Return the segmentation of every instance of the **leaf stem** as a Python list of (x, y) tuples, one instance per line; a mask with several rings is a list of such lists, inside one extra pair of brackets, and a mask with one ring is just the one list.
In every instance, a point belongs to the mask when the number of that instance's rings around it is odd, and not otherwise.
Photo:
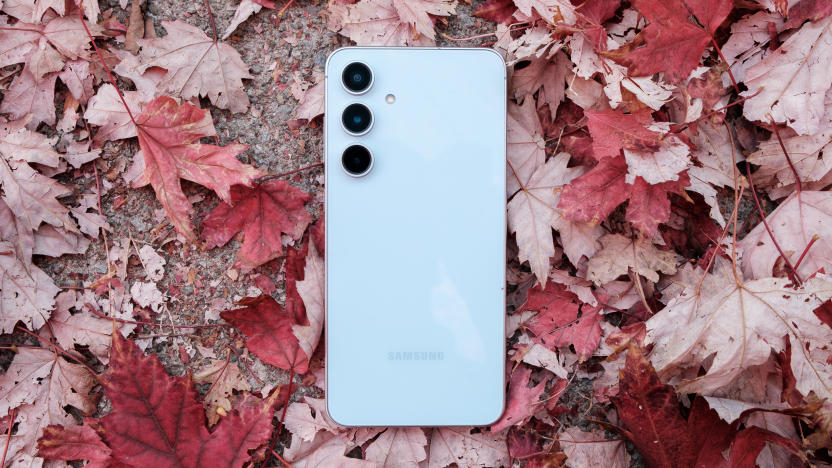
[(296, 173), (312, 169), (319, 167), (323, 167), (324, 164), (322, 162), (318, 162), (308, 166), (303, 167), (290, 171), (278, 174), (270, 174), (260, 179), (264, 181), (283, 177), (295, 174)]
[(270, 450), (271, 454), (273, 455), (282, 462), (284, 466), (288, 468), (293, 468), (293, 465), (292, 465), (284, 459), (281, 455), (277, 454), (274, 450)]
[(100, 62), (104, 68), (112, 85), (113, 85), (120, 99), (128, 114), (132, 123), (138, 128), (138, 125), (117, 84), (109, 68), (105, 62), (102, 55), (89, 30), (84, 19), (82, 9), (78, 8), (78, 12), (79, 18), (83, 27), (91, 42), (98, 57)]
[(770, 228), (766, 219), (766, 215), (762, 208), (754, 186), (751, 171), (750, 164), (747, 164), (746, 166), (749, 183), (757, 209), (760, 214), (764, 226), (780, 255), (784, 260), (790, 272), (789, 275), (791, 280), (796, 282), (798, 285), (802, 284), (802, 280), (793, 266), (779, 245)]
[(730, 65), (724, 56), (713, 35), (711, 35), (711, 40), (721, 60), (728, 65), (727, 71), (732, 83), (735, 90), (739, 95), (740, 92), (737, 82), (731, 70)]
[[(84, 362), (83, 357), (78, 357), (47, 340), (21, 326), (17, 326), (16, 329), (25, 333), (35, 338), (39, 343), (47, 345), (52, 348), (55, 353), (78, 362), (78, 363), (86, 368), (93, 376), (97, 378), (96, 371)], [(0, 464), (0, 468), (4, 465)]]
[(277, 13), (277, 17), (278, 21), (280, 21), (287, 10), (294, 2), (294, 0), (289, 0), (283, 8)]
[(259, 385), (263, 385), (265, 383), (260, 379), (258, 378), (249, 365), (242, 357), (237, 350), (232, 347), (228, 344), (226, 344), (226, 347), (235, 354), (240, 362), (242, 362), (252, 377)]
[(797, 193), (800, 193), (802, 190), (802, 186), (800, 178), (785, 147), (784, 143), (780, 135), (777, 125), (772, 116), (768, 114), (769, 119), (772, 125), (774, 132), (782, 151), (793, 174), (797, 188)]
[(216, 43), (218, 39), (216, 27), (215, 22), (215, 20), (208, 0), (204, 0), (204, 3), (206, 7), (209, 17), (213, 35), (214, 43)]
[(745, 96), (730, 103), (718, 109), (713, 110), (710, 112), (690, 122), (682, 124), (677, 127), (673, 126), (670, 130), (670, 133), (680, 133), (686, 129), (692, 124), (694, 124), (726, 109), (754, 97), (762, 91), (761, 87), (757, 92), (749, 96)]
[(16, 408), (12, 408), (9, 414), (8, 429), (2, 457), (2, 460), (0, 460), (0, 467), (5, 466), (7, 454), (10, 443), (14, 422), (16, 415)]
[[(292, 394), (292, 388), (293, 380), (295, 373), (294, 366), (292, 366), (290, 370), (290, 376), (289, 378), (287, 394), (280, 420), (279, 425), (274, 435), (269, 451), (276, 455), (276, 452), (274, 452), (274, 448), (277, 440), (281, 434), (290, 398)], [(285, 460), (279, 457), (280, 460), (285, 464), (286, 464)], [(268, 459), (264, 465), (264, 466), (268, 464)]]
[(795, 268), (799, 268), (799, 267), (809, 250), (818, 239), (819, 241), (819, 237), (816, 233), (807, 245), (795, 264)]

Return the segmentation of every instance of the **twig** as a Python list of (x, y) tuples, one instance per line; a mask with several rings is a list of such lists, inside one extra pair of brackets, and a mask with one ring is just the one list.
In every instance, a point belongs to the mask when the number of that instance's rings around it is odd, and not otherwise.
[(772, 116), (768, 114), (771, 123), (775, 134), (781, 148), (789, 166), (793, 174), (797, 188), (797, 192), (800, 193), (802, 189), (801, 181), (797, 171), (787, 151), (779, 133), (777, 126)]
[(173, 324), (167, 325), (159, 323), (146, 321), (136, 321), (107, 316), (98, 311), (95, 306), (88, 302), (87, 301), (84, 305), (94, 314), (101, 318), (127, 324), (152, 326), (157, 326), (161, 327), (168, 326), (175, 328), (215, 328), (230, 327), (230, 324), (196, 324), (192, 325), (178, 324)]

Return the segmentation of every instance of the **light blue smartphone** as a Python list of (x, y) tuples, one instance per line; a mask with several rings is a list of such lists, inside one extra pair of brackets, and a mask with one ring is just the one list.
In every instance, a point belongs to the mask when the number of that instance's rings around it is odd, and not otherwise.
[(504, 325), (505, 295), (506, 68), (502, 56), (490, 49), (396, 48), (347, 47), (334, 51), (326, 65), (325, 155), (326, 167), (326, 392), (329, 415), (344, 426), (408, 426), (487, 425), (498, 419), (504, 410), (505, 372)]

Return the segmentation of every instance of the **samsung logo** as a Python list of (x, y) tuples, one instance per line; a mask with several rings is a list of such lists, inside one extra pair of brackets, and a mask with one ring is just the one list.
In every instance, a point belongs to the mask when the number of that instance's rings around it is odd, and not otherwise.
[(388, 352), (388, 360), (395, 361), (435, 361), (444, 360), (443, 352), (439, 351), (440, 352)]

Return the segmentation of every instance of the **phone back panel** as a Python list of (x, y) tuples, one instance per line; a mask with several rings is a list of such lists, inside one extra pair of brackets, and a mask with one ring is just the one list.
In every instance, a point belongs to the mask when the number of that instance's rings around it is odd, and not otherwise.
[[(330, 416), (341, 425), (368, 426), (487, 425), (500, 417), (504, 403), (504, 339), (506, 83), (505, 66), (500, 56), (488, 49), (386, 48), (343, 48), (332, 53), (327, 64), (325, 129), (326, 167), (326, 307), (327, 400)], [(370, 107), (375, 120), (369, 134), (353, 137), (343, 130), (340, 119), (344, 108), (355, 101)], [(367, 64), (373, 72), (373, 85), (365, 95), (351, 95), (340, 83), (343, 67), (356, 60)], [(373, 169), (364, 177), (352, 177), (343, 170), (340, 156), (346, 147), (359, 142), (373, 152)], [(393, 103), (386, 102), (388, 94), (396, 97)]]

